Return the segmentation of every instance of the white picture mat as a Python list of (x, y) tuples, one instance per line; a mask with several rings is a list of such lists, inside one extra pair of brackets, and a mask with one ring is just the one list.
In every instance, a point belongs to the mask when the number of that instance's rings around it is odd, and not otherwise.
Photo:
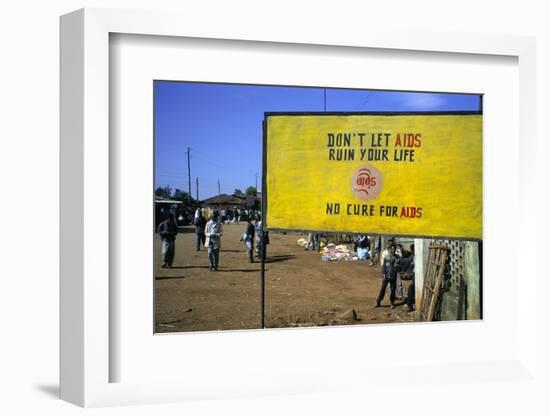
[[(511, 256), (503, 263), (502, 254), (510, 251), (508, 236), (518, 234), (518, 223), (509, 223), (510, 213), (519, 211), (518, 107), (518, 79), (517, 58), (415, 52), (225, 41), (114, 35), (111, 44), (111, 155), (111, 305), (111, 381), (124, 383), (175, 380), (219, 379), (226, 376), (245, 382), (281, 374), (285, 380), (338, 371), (459, 363), (481, 363), (517, 360), (520, 354), (519, 312), (520, 302), (517, 281), (518, 257)], [(480, 93), (484, 94), (484, 320), (480, 322), (466, 322), (402, 325), (377, 325), (331, 328), (174, 334), (153, 336), (153, 203), (153, 79), (281, 85), (315, 86), (403, 90)]]

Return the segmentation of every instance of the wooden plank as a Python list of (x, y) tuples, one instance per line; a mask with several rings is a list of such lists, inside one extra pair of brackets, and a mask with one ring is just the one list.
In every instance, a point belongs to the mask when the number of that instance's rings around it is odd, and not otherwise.
[(443, 281), (443, 277), (445, 268), (445, 264), (447, 257), (448, 253), (448, 249), (439, 248), (439, 254), (438, 258), (439, 262), (439, 269), (436, 278), (434, 288), (434, 294), (431, 300), (427, 316), (427, 321), (433, 321), (435, 314), (436, 307), (439, 300), (441, 290)]
[(459, 284), (458, 302), (457, 309), (457, 320), (462, 320), (466, 318), (465, 315), (466, 307), (465, 309), (465, 304), (466, 286), (463, 279), (461, 277)]
[(433, 283), (436, 264), (436, 251), (430, 245), (428, 260), (428, 265), (425, 276), (424, 283), (424, 288), (423, 292), (422, 301), (419, 309), (420, 311), (420, 316), (422, 320), (426, 320), (427, 316), (428, 306), (430, 305), (433, 294), (433, 290), (432, 285)]
[(427, 268), (424, 279), (424, 288), (421, 303), (419, 309), (419, 316), (421, 320), (429, 321), (433, 321), (436, 315), (436, 311), (440, 300), (443, 283), (446, 261), (449, 253), (449, 249), (445, 244), (437, 243), (432, 243), (429, 247), (429, 254), (427, 264)]

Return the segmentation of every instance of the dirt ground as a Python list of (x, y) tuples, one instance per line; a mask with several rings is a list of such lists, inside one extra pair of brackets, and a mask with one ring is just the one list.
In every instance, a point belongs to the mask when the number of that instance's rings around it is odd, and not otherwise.
[[(411, 322), (415, 321), (415, 313), (407, 313), (405, 304), (398, 301), (395, 310), (389, 308), (389, 286), (381, 308), (373, 308), (381, 283), (380, 263), (370, 267), (367, 261), (322, 261), (319, 252), (305, 251), (296, 241), (304, 235), (291, 232), (284, 234), (271, 232), (265, 267), (265, 328)], [(244, 243), (239, 240), (245, 228), (245, 223), (224, 225), (219, 270), (210, 272), (206, 249), (196, 252), (194, 226), (182, 227), (176, 241), (176, 251), (173, 269), (160, 268), (160, 242), (157, 235), (155, 290), (156, 332), (177, 332), (215, 330), (259, 329), (260, 262), (248, 264)], [(405, 295), (409, 282), (403, 281), (403, 290)]]

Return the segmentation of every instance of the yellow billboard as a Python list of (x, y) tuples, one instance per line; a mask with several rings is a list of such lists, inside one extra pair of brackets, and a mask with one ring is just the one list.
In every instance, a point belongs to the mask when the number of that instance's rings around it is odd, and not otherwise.
[(264, 195), (265, 227), (269, 229), (302, 230), (316, 231), (478, 239), (482, 239), (482, 117), (480, 113), (386, 113), (370, 114), (330, 113), (298, 114), (266, 113), (264, 129)]

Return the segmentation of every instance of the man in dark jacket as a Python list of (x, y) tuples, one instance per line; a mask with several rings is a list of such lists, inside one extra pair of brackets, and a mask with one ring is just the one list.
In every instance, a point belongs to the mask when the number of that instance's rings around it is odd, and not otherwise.
[(163, 263), (161, 267), (166, 268), (166, 267), (171, 268), (173, 263), (175, 252), (175, 244), (176, 236), (178, 232), (178, 228), (174, 218), (174, 213), (170, 211), (168, 218), (159, 224), (158, 228), (158, 232), (160, 236), (162, 243), (162, 249)]
[(202, 214), (202, 210), (198, 208), (197, 214), (194, 220), (196, 239), (196, 251), (200, 251), (200, 247), (205, 243), (205, 233), (206, 219)]
[(250, 216), (246, 219), (247, 224), (245, 232), (245, 242), (247, 250), (248, 256), (248, 260), (249, 264), (254, 262), (253, 256), (255, 233), (255, 226), (252, 224)]
[(395, 255), (396, 250), (396, 246), (392, 243), (388, 249), (388, 255), (383, 259), (382, 266), (382, 274), (383, 278), (379, 294), (376, 300), (375, 307), (379, 307), (385, 295), (385, 293), (388, 283), (390, 286), (390, 303), (392, 310), (395, 306), (396, 282), (397, 277), (397, 273), (399, 269), (399, 258)]
[(256, 250), (256, 256), (260, 258), (260, 260), (265, 260), (267, 256), (267, 246), (270, 242), (269, 237), (269, 232), (263, 230), (262, 220), (260, 215), (258, 213), (256, 216), (255, 228)]
[[(414, 255), (406, 258), (401, 258), (396, 255), (396, 247), (395, 243), (391, 242), (388, 248), (388, 255), (382, 260), (382, 273), (383, 279), (380, 291), (376, 301), (375, 307), (379, 307), (381, 302), (384, 298), (386, 289), (388, 284), (390, 285), (390, 304), (392, 309), (395, 308), (396, 290), (397, 276), (399, 271), (405, 270), (413, 266), (414, 262)], [(414, 285), (412, 290), (414, 291)]]

